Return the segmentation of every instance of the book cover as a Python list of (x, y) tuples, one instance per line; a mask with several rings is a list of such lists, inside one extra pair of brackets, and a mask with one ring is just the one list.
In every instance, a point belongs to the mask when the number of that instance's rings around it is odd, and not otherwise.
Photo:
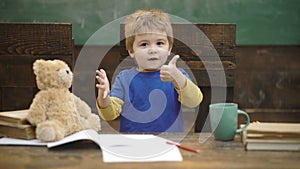
[(35, 131), (35, 127), (31, 125), (27, 124), (16, 124), (3, 121), (0, 121), (0, 136), (10, 137), (15, 138), (28, 139), (32, 139), (36, 138)]
[(10, 111), (0, 112), (0, 120), (3, 121), (12, 123), (21, 124), (29, 124), (29, 123), (26, 118), (28, 114), (29, 109), (23, 109), (25, 110), (20, 110)]
[(300, 138), (300, 123), (267, 123), (263, 122), (265, 123), (251, 123), (247, 128), (247, 132), (250, 133), (256, 133), (273, 134), (291, 134), (298, 135)]
[(261, 150), (278, 151), (300, 151), (300, 142), (284, 142), (286, 141), (280, 142), (275, 141), (261, 142), (256, 142), (248, 141), (245, 147), (247, 151), (248, 150)]

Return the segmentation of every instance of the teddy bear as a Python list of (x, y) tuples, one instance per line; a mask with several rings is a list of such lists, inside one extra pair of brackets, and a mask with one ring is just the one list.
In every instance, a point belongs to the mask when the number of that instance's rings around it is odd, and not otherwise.
[(37, 138), (43, 142), (48, 142), (57, 141), (73, 133), (86, 129), (93, 129), (97, 131), (101, 131), (100, 119), (98, 115), (92, 113), (91, 109), (88, 104), (83, 101), (69, 90), (72, 84), (73, 78), (73, 74), (68, 65), (63, 61), (58, 59), (50, 60), (38, 59), (33, 64), (33, 71), (36, 77), (36, 83), (39, 90), (37, 94), (35, 95), (29, 108), (29, 112), (27, 116), (27, 120), (36, 127), (35, 133)]

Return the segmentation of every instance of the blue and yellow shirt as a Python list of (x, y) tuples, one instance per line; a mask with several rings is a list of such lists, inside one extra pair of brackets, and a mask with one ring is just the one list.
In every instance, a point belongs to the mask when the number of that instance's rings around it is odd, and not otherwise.
[(120, 116), (120, 132), (184, 132), (184, 122), (181, 108), (181, 104), (188, 107), (195, 107), (199, 105), (202, 100), (202, 94), (200, 90), (189, 78), (188, 74), (182, 69), (179, 70), (187, 77), (187, 83), (185, 87), (181, 89), (175, 88), (172, 82), (163, 82), (160, 78), (160, 72), (159, 70), (151, 72), (138, 72), (136, 68), (130, 68), (132, 69), (125, 70), (119, 73), (115, 80), (110, 93), (111, 105), (103, 110), (97, 106), (100, 116), (105, 120), (112, 120)]

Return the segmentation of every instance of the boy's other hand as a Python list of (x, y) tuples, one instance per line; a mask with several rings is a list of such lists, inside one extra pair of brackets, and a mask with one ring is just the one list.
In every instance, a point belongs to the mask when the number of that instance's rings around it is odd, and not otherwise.
[(98, 70), (96, 70), (96, 78), (98, 82), (96, 85), (96, 86), (98, 89), (98, 97), (103, 98), (103, 99), (107, 98), (110, 92), (110, 86), (109, 81), (107, 77), (106, 72), (102, 69)]

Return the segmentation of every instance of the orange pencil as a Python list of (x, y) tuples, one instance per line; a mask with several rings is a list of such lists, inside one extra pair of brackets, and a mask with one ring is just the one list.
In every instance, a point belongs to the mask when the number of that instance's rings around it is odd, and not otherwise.
[(197, 153), (201, 152), (200, 151), (200, 150), (192, 148), (187, 146), (181, 145), (181, 144), (169, 141), (165, 142), (168, 144), (175, 145), (179, 148), (189, 151)]

